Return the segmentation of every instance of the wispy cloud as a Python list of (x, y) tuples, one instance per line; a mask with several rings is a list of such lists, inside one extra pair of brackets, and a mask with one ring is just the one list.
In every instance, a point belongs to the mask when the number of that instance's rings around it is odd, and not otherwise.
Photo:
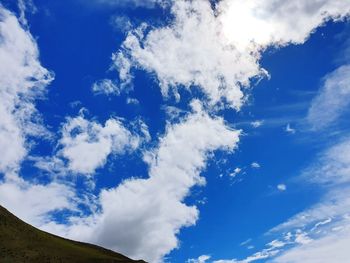
[(111, 79), (104, 79), (102, 80), (96, 81), (92, 86), (92, 91), (96, 94), (115, 95), (119, 95), (120, 93), (120, 88), (116, 85), (118, 84), (114, 83)]
[[(289, 262), (292, 258), (299, 262), (302, 258), (304, 262), (346, 262), (342, 260), (350, 254), (342, 248), (347, 243), (350, 238), (349, 232), (350, 222), (348, 218), (348, 214), (350, 210), (350, 201), (348, 197), (350, 188), (349, 187), (350, 180), (347, 175), (350, 168), (350, 160), (349, 149), (350, 141), (346, 138), (344, 141), (334, 146), (327, 150), (321, 155), (320, 159), (303, 172), (302, 178), (317, 185), (325, 189), (326, 193), (322, 198), (319, 203), (295, 216), (286, 222), (273, 229), (271, 233), (282, 232), (303, 231), (294, 242), (298, 245), (288, 249), (280, 256), (273, 260), (273, 262)], [(327, 251), (326, 255), (321, 251)]]
[(322, 129), (333, 123), (346, 111), (347, 107), (350, 103), (350, 65), (345, 65), (340, 67), (333, 72), (327, 75), (325, 78), (323, 87), (320, 89), (319, 94), (315, 97), (309, 110), (307, 118), (310, 124), (314, 130)]
[[(307, 183), (312, 184), (323, 189), (324, 193), (318, 202), (284, 222), (270, 230), (264, 237), (273, 237), (274, 239), (266, 244), (263, 249), (243, 259), (217, 260), (212, 262), (229, 263), (227, 262), (242, 263), (253, 262), (257, 260), (264, 259), (268, 262), (278, 263), (297, 262), (346, 262), (350, 255), (348, 249), (345, 249), (350, 239), (350, 200), (349, 196), (350, 192), (350, 177), (348, 176), (350, 169), (350, 140), (347, 137), (340, 142), (332, 146), (324, 151), (319, 155), (318, 159), (302, 172), (299, 178), (303, 184)], [(281, 184), (277, 187), (282, 191), (286, 190), (285, 184)]]

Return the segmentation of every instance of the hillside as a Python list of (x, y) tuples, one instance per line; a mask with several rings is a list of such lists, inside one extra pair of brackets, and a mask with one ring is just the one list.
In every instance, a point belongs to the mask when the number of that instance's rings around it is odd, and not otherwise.
[(143, 261), (134, 261), (118, 253), (90, 244), (68, 240), (42, 231), (26, 223), (19, 219), (0, 205), (0, 263), (36, 263), (40, 262), (47, 263), (127, 263), (145, 262)]

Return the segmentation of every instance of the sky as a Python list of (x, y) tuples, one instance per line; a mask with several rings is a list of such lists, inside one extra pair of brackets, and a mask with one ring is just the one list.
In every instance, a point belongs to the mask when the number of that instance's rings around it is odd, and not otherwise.
[(350, 0), (219, 0), (90, 0), (0, 0), (0, 204), (25, 221), (43, 230), (72, 239), (96, 244), (151, 263), (247, 263), (251, 262), (292, 263), (296, 262), (345, 263), (350, 256), (350, 130)]

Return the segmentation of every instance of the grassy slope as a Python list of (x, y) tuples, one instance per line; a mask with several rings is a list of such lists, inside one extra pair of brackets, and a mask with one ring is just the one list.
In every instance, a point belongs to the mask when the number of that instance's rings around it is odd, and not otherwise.
[(56, 236), (37, 229), (27, 224), (16, 217), (4, 208), (0, 206), (0, 262), (3, 263), (51, 263), (124, 263), (144, 262), (142, 261), (134, 261), (122, 255), (106, 249), (90, 244), (73, 241)]

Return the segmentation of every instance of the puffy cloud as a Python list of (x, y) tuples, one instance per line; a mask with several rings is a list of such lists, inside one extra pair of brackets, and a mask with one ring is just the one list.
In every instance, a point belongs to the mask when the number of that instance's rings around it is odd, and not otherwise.
[(325, 77), (324, 85), (320, 90), (318, 95), (314, 99), (309, 110), (307, 118), (313, 129), (320, 129), (325, 127), (333, 123), (340, 116), (350, 103), (350, 65), (345, 65), (340, 67), (333, 72), (329, 74)]
[[(116, 250), (135, 258), (142, 258), (150, 262), (160, 262), (163, 256), (179, 246), (177, 236), (182, 227), (194, 225), (198, 217), (197, 207), (184, 204), (184, 199), (190, 192), (191, 187), (205, 184), (205, 179), (199, 175), (206, 166), (206, 161), (210, 153), (216, 150), (221, 149), (232, 151), (237, 145), (240, 132), (233, 130), (225, 124), (222, 118), (211, 117), (203, 111), (198, 101), (192, 103), (194, 111), (179, 122), (167, 125), (166, 134), (160, 140), (158, 148), (146, 154), (145, 159), (149, 165), (149, 177), (145, 179), (130, 178), (114, 188), (103, 190), (100, 195), (99, 201), (102, 211), (86, 219), (76, 219), (66, 230), (66, 236), (97, 243)], [(51, 225), (46, 228), (52, 232), (61, 227)]]
[[(129, 33), (120, 52), (116, 53), (113, 58), (124, 85), (120, 85), (121, 90), (132, 81), (131, 68), (140, 68), (154, 74), (158, 80), (163, 94), (167, 96), (170, 90), (177, 95), (177, 88), (191, 89), (194, 85), (201, 89), (212, 106), (224, 103), (229, 107), (239, 109), (244, 101), (242, 87), (249, 86), (251, 79), (266, 73), (259, 66), (260, 50), (270, 45), (285, 45), (289, 43), (302, 43), (315, 28), (330, 18), (339, 19), (349, 12), (349, 2), (339, 0), (287, 1), (246, 1), (222, 0), (213, 11), (208, 1), (174, 1), (172, 9), (174, 20), (167, 26), (155, 29), (145, 25)], [(155, 262), (161, 261), (163, 256), (179, 245), (177, 235), (182, 227), (194, 225), (198, 217), (198, 208), (185, 204), (184, 200), (192, 187), (206, 182), (199, 174), (205, 168), (208, 155), (218, 149), (233, 150), (238, 142), (239, 133), (226, 125), (222, 118), (211, 116), (204, 112), (198, 102), (193, 102), (194, 111), (177, 123), (168, 125), (165, 136), (160, 139), (159, 147), (145, 156), (149, 166), (149, 177), (144, 179), (130, 178), (114, 188), (102, 190), (99, 198), (100, 210), (87, 218), (71, 218), (71, 226), (49, 223), (45, 227), (61, 234), (65, 231), (67, 236), (101, 244), (132, 256)], [(26, 154), (25, 143), (27, 134), (38, 134), (42, 129), (32, 121), (36, 113), (33, 100), (51, 79), (50, 73), (40, 66), (36, 44), (28, 32), (22, 29), (15, 17), (5, 10), (1, 9), (2, 20), (0, 26), (1, 34), (0, 57), (3, 62), (0, 66), (0, 138), (8, 138), (0, 143), (1, 149), (8, 149), (6, 157), (0, 161), (0, 171), (5, 172), (15, 168)], [(68, 159), (70, 170), (91, 174), (98, 167), (104, 164), (109, 154), (123, 152), (137, 144), (132, 134), (115, 119), (108, 120), (104, 125), (78, 117), (69, 120), (63, 129), (61, 156)], [(24, 190), (17, 195), (37, 193), (39, 197), (32, 199), (44, 201), (54, 199), (58, 202), (50, 208), (38, 204), (31, 217), (35, 219), (37, 214), (44, 214), (52, 209), (72, 209), (66, 201), (71, 194), (67, 188), (52, 184), (44, 186), (49, 192), (33, 184), (20, 188), (18, 183), (12, 188)], [(247, 260), (263, 259), (273, 254), (275, 250), (267, 250), (255, 254)], [(115, 91), (116, 85), (107, 82), (107, 90)], [(10, 147), (9, 141), (17, 143)], [(55, 196), (60, 191), (63, 197)]]
[(45, 87), (49, 84), (52, 79), (52, 75), (44, 68), (40, 65), (38, 48), (36, 43), (30, 33), (21, 26), (17, 18), (11, 13), (0, 5), (0, 66), (0, 148), (3, 154), (0, 160), (0, 173), (9, 173), (17, 169), (20, 163), (27, 153), (27, 148), (26, 139), (27, 135), (40, 135), (46, 132), (45, 128), (40, 124), (40, 117), (35, 108), (34, 99), (40, 97), (43, 93)]
[[(200, 104), (197, 100), (193, 105), (194, 112), (178, 123), (168, 126), (166, 134), (160, 141), (160, 146), (145, 157), (150, 166), (149, 179), (128, 179), (115, 188), (102, 191), (99, 198), (100, 212), (95, 212), (88, 218), (72, 217), (70, 227), (47, 221), (50, 212), (62, 209), (75, 210), (74, 191), (67, 186), (58, 183), (38, 184), (26, 181), (15, 175), (9, 176), (0, 184), (3, 203), (13, 211), (29, 222), (60, 234), (67, 230), (67, 236), (101, 244), (135, 257), (148, 259), (153, 262), (160, 261), (164, 255), (178, 246), (177, 234), (182, 227), (194, 225), (198, 217), (197, 207), (185, 205), (184, 200), (194, 185), (201, 185), (206, 181), (199, 174), (205, 167), (208, 154), (218, 149), (234, 150), (238, 141), (239, 131), (233, 130), (225, 124), (222, 118), (211, 117), (202, 110)], [(7, 49), (1, 53), (8, 65), (1, 70), (1, 94), (7, 99), (0, 110), (13, 122), (12, 126), (7, 123), (3, 125), (6, 129), (13, 127), (7, 134), (1, 134), (0, 138), (10, 138), (14, 142), (19, 142), (19, 148), (23, 150), (21, 156), (17, 154), (15, 159), (4, 164), (1, 168), (7, 171), (12, 163), (15, 169), (26, 153), (25, 144), (26, 134), (34, 134), (40, 131), (31, 121), (36, 113), (32, 98), (38, 95), (51, 80), (50, 75), (37, 60), (38, 50), (29, 33), (21, 28), (16, 18), (3, 9), (5, 19), (1, 23), (7, 23), (1, 33), (11, 35), (17, 32), (11, 26), (19, 30), (21, 39), (14, 41), (20, 48), (26, 44), (32, 44), (31, 49), (11, 50), (15, 45), (8, 45), (5, 37), (1, 45)], [(45, 166), (43, 161), (36, 164), (45, 169), (63, 169), (65, 165), (60, 158), (66, 158), (70, 170), (83, 173), (92, 173), (98, 167), (104, 164), (109, 154), (113, 153), (118, 154), (130, 149), (135, 149), (140, 142), (138, 137), (124, 127), (118, 119), (110, 119), (103, 125), (95, 121), (90, 121), (81, 116), (69, 119), (62, 129), (62, 137), (59, 142), (60, 150), (54, 161)], [(25, 196), (30, 196), (26, 202), (19, 202)], [(32, 124), (30, 130), (23, 128), (28, 123)], [(14, 62), (18, 63), (12, 69), (10, 64)], [(145, 126), (139, 128), (146, 134)], [(17, 116), (13, 114), (14, 110), (18, 110)], [(23, 101), (18, 105), (19, 97)], [(11, 53), (15, 58), (8, 57)], [(22, 65), (22, 60), (28, 63)], [(24, 206), (31, 208), (30, 212)]]
[(102, 166), (106, 163), (107, 157), (111, 154), (122, 154), (136, 149), (144, 138), (148, 139), (149, 134), (148, 133), (147, 127), (144, 123), (140, 123), (143, 134), (142, 137), (133, 133), (127, 129), (121, 121), (113, 118), (106, 121), (104, 125), (102, 125), (95, 121), (90, 121), (81, 116), (74, 118), (69, 118), (62, 129), (62, 137), (59, 141), (59, 145), (63, 148), (59, 151), (58, 155), (68, 160), (68, 169), (76, 173), (89, 174), (94, 173), (96, 169)]
[(231, 0), (224, 0), (219, 3), (218, 9), (220, 14), (218, 17), (222, 24), (224, 33), (231, 42), (237, 47), (242, 50), (254, 50), (257, 48), (264, 48), (271, 45), (301, 44), (306, 40), (314, 29), (331, 19), (339, 20), (350, 14), (350, 2), (341, 0), (298, 0), (294, 1), (274, 0), (251, 0), (247, 1)]
[(223, 100), (227, 101), (231, 107), (237, 108), (241, 107), (243, 95), (240, 86), (248, 86), (250, 77), (262, 74), (262, 70), (258, 66), (256, 57), (244, 52), (240, 52), (230, 44), (222, 33), (222, 25), (216, 18), (209, 1), (175, 1), (171, 10), (174, 16), (174, 20), (171, 25), (162, 28), (150, 30), (149, 34), (144, 34), (148, 26), (144, 25), (134, 31), (130, 32), (123, 44), (121, 51), (115, 55), (116, 65), (120, 72), (120, 79), (128, 81), (130, 77), (129, 72), (131, 66), (139, 67), (155, 74), (160, 84), (163, 95), (167, 96), (171, 87), (174, 92), (179, 87), (189, 89), (193, 86), (199, 86), (208, 97), (213, 105)]
[(348, 15), (350, 10), (350, 2), (341, 0), (314, 0), (310, 1), (302, 0), (288, 2), (280, 0), (249, 1), (229, 0), (220, 1), (213, 10), (209, 1), (181, 1), (174, 1), (171, 11), (174, 18), (170, 24), (161, 28), (153, 29), (144, 24), (129, 33), (120, 50), (114, 57), (116, 67), (120, 73), (120, 79), (127, 84), (131, 81), (131, 68), (140, 68), (155, 75), (159, 82), (163, 96), (168, 96), (170, 89), (178, 99), (177, 89), (181, 88), (190, 89), (195, 86), (200, 88), (207, 97), (212, 106), (223, 102), (230, 107), (239, 109), (244, 101), (242, 87), (249, 86), (251, 79), (267, 73), (259, 66), (260, 51), (271, 45), (276, 46), (286, 45), (292, 43), (303, 43), (314, 29), (331, 19), (338, 20)]
[[(246, 1), (222, 0), (214, 11), (208, 1), (174, 1), (171, 11), (174, 18), (169, 25), (159, 28), (153, 28), (145, 24), (129, 33), (120, 51), (114, 54), (113, 59), (119, 74), (122, 89), (132, 81), (132, 68), (139, 68), (155, 75), (159, 83), (163, 95), (168, 96), (172, 91), (178, 99), (177, 89), (182, 88), (190, 90), (193, 86), (201, 89), (211, 106), (216, 106), (222, 103), (231, 108), (239, 109), (244, 101), (243, 88), (249, 86), (252, 78), (266, 74), (259, 64), (260, 51), (271, 45), (286, 45), (290, 43), (303, 43), (314, 29), (329, 19), (339, 19), (348, 14), (350, 3), (342, 1), (296, 1), (289, 3), (282, 1)], [(99, 198), (101, 212), (84, 219), (72, 219), (72, 225), (65, 229), (67, 236), (95, 242), (117, 250), (136, 258), (143, 258), (152, 262), (158, 262), (170, 251), (178, 246), (177, 234), (182, 227), (194, 225), (198, 217), (197, 207), (185, 205), (184, 200), (192, 186), (204, 183), (200, 173), (204, 168), (209, 153), (220, 148), (233, 149), (238, 141), (238, 132), (227, 127), (221, 118), (209, 117), (196, 102), (194, 106), (195, 111), (180, 122), (167, 127), (166, 135), (161, 140), (158, 148), (144, 157), (149, 164), (149, 177), (145, 179), (130, 178), (115, 188), (102, 191)], [(247, 258), (245, 262), (268, 258), (276, 254), (278, 248), (270, 247)], [(304, 239), (299, 235), (300, 242)], [(248, 28), (244, 32), (241, 28)]]
[[(171, 91), (179, 99), (177, 90), (181, 88), (189, 90), (194, 87), (198, 88), (205, 94), (210, 106), (224, 105), (238, 110), (244, 102), (243, 87), (249, 86), (252, 78), (267, 74), (259, 65), (260, 52), (269, 46), (279, 46), (303, 43), (315, 29), (329, 19), (339, 20), (349, 14), (350, 3), (342, 0), (323, 0), (286, 2), (281, 0), (250, 1), (226, 0), (220, 1), (213, 10), (209, 1), (181, 1), (174, 1), (171, 10), (174, 19), (166, 26), (157, 29), (143, 23), (138, 29), (130, 31), (119, 52), (115, 53), (113, 57), (120, 79), (125, 84), (121, 88), (132, 83), (132, 68), (142, 69), (155, 75), (159, 83), (163, 96), (168, 97)], [(196, 222), (198, 215), (197, 207), (185, 205), (183, 201), (192, 186), (203, 183), (200, 173), (204, 168), (208, 152), (224, 147), (233, 148), (238, 139), (238, 133), (228, 129), (220, 118), (210, 117), (196, 106), (197, 112), (187, 116), (182, 122), (168, 126), (166, 134), (160, 141), (160, 145), (155, 152), (148, 154), (145, 158), (150, 166), (148, 179), (130, 179), (115, 188), (102, 191), (100, 197), (101, 213), (92, 218), (86, 226), (92, 236), (85, 236), (89, 240), (93, 235), (97, 242), (135, 257), (140, 257), (153, 262), (160, 261), (162, 257), (178, 245), (176, 235), (182, 227), (192, 225)], [(241, 262), (249, 262), (274, 256), (280, 249), (274, 242), (266, 249), (249, 257)], [(66, 234), (79, 236), (81, 224), (73, 225)], [(305, 243), (306, 237), (301, 233), (296, 233), (294, 239)], [(232, 138), (236, 136), (236, 141), (229, 143), (225, 138)], [(124, 235), (120, 235), (122, 229), (132, 229)], [(226, 262), (237, 262), (233, 260)]]

